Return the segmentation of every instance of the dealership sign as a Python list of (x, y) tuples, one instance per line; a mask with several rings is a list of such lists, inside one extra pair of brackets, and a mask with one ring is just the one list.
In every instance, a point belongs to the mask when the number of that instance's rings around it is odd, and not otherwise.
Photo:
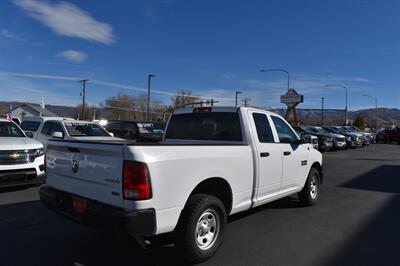
[(303, 102), (303, 95), (299, 94), (293, 89), (289, 89), (286, 94), (282, 95), (281, 96), (281, 103), (283, 103), (289, 105), (296, 105)]

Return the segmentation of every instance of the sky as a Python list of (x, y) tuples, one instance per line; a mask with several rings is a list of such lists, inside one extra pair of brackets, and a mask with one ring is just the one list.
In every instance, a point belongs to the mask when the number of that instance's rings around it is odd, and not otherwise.
[(375, 107), (374, 100), (363, 95), (377, 97), (379, 107), (400, 108), (400, 5), (400, 1), (341, 0), (329, 1), (305, 0), (255, 0), (219, 1), (165, 0), (105, 1), (5, 0), (0, 2), (0, 101), (26, 101), (39, 103), (42, 97), (50, 104), (74, 106), (80, 102), (81, 84), (77, 81), (87, 77), (87, 99), (90, 105), (98, 105), (111, 96), (121, 93), (136, 96), (147, 92), (147, 75), (154, 74), (151, 97), (169, 104), (171, 96), (179, 90), (188, 90), (204, 99), (216, 98), (218, 105), (233, 105), (235, 101), (235, 91), (241, 91), (240, 98), (249, 97), (253, 106), (283, 108), (280, 97), (287, 89), (287, 75), (281, 71), (260, 72), (260, 69), (286, 69), (290, 75), (290, 87), (304, 95), (304, 101), (298, 108), (321, 108), (321, 97), (325, 98), (325, 108), (342, 109), (345, 103), (345, 90), (338, 86), (324, 87), (329, 84), (339, 84), (348, 87), (349, 110), (356, 110)]

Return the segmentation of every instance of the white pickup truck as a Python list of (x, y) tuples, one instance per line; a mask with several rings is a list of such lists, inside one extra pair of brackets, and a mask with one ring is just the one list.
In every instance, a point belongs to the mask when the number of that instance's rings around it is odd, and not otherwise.
[(189, 262), (201, 262), (211, 257), (221, 245), (228, 215), (233, 215), (298, 192), (300, 204), (314, 205), (319, 197), (320, 185), (322, 181), (322, 155), (309, 144), (304, 144), (288, 123), (278, 115), (264, 110), (241, 107), (199, 107), (181, 109), (174, 112), (169, 120), (163, 141), (156, 143), (143, 143), (124, 141), (106, 141), (100, 142), (61, 140), (50, 141), (48, 145), (47, 158), (47, 182), (40, 190), (41, 201), (54, 210), (79, 222), (97, 226), (134, 236), (147, 237), (173, 232), (176, 246)]

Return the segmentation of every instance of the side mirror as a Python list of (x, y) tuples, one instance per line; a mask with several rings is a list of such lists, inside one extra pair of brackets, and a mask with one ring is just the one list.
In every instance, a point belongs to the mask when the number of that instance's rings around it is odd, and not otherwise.
[(109, 131), (110, 136), (114, 137), (114, 133), (110, 132)]
[(33, 133), (28, 131), (28, 132), (25, 133), (27, 137), (32, 138), (33, 138)]
[(302, 139), (300, 140), (304, 142), (302, 143), (306, 143), (311, 142), (311, 140), (310, 136), (306, 134), (302, 134), (300, 139)]
[(62, 139), (64, 138), (64, 136), (62, 132), (56, 131), (58, 132), (53, 132), (52, 136), (53, 138)]

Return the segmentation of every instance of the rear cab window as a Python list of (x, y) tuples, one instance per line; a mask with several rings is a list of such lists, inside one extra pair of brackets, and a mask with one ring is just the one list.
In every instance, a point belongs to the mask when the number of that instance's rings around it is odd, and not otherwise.
[(27, 131), (36, 132), (38, 129), (41, 123), (42, 122), (34, 121), (23, 121), (20, 126), (22, 130)]
[(230, 141), (241, 142), (243, 139), (240, 118), (238, 112), (206, 112), (202, 113), (188, 113), (176, 114), (171, 117), (167, 129), (165, 137), (166, 139), (185, 140), (217, 141)]

